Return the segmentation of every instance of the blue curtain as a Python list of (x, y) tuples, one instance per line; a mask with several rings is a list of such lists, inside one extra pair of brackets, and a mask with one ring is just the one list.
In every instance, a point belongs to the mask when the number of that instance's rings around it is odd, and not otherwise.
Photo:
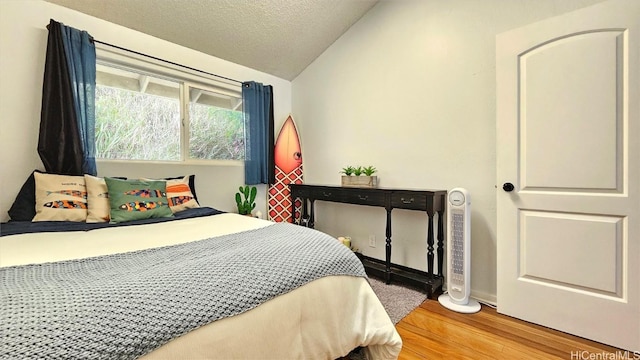
[(95, 48), (88, 34), (51, 20), (47, 27), (49, 31), (44, 75), (41, 117), (38, 145), (38, 151), (47, 172), (59, 174), (80, 175), (85, 173), (96, 175), (94, 130), (95, 124)]
[(245, 183), (249, 185), (260, 184), (273, 184), (275, 180), (274, 151), (274, 127), (273, 104), (273, 95), (272, 86), (266, 86), (262, 84), (254, 82), (245, 82), (242, 87), (243, 105), (245, 120), (245, 136), (246, 140), (245, 153)]
[(83, 163), (82, 168), (84, 173), (94, 175), (97, 173), (95, 160), (95, 98), (96, 76), (96, 56), (95, 47), (89, 34), (85, 31), (81, 31), (61, 24), (63, 36), (63, 40), (70, 78), (71, 83), (78, 128), (83, 150)]

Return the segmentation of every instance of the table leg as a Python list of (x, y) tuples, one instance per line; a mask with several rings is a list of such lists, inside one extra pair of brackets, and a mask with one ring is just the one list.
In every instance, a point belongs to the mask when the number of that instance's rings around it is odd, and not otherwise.
[[(308, 214), (308, 210), (307, 199), (305, 198), (300, 198), (301, 203), (302, 207), (299, 221), (299, 225), (304, 225), (305, 223), (305, 219), (307, 218)], [(295, 221), (295, 215), (294, 217), (294, 223)], [(294, 205), (295, 207), (295, 203), (294, 201)]]
[(314, 203), (314, 199), (310, 199), (310, 211), (309, 226), (310, 228), (314, 228), (315, 224), (315, 218)]
[(386, 284), (390, 284), (391, 280), (391, 237), (392, 233), (391, 228), (391, 209), (387, 209), (386, 226), (386, 242), (385, 275), (384, 274)]
[(432, 211), (428, 211), (428, 225), (427, 248), (427, 268), (429, 274), (433, 274), (434, 260), (434, 224), (435, 226), (434, 218), (434, 214)]
[(437, 249), (438, 271), (437, 275), (442, 277), (443, 275), (444, 248), (444, 210), (437, 211), (438, 217), (438, 222)]
[[(291, 223), (296, 224), (296, 220), (295, 215), (296, 217), (295, 207), (295, 203), (296, 197), (292, 196), (291, 199)], [(299, 224), (301, 224), (302, 220), (301, 218)]]

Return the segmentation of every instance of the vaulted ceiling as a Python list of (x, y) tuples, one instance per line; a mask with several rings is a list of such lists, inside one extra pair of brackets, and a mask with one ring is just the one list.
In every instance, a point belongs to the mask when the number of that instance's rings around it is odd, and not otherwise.
[(99, 18), (220, 58), (289, 80), (293, 79), (376, 4), (378, 0), (45, 0)]

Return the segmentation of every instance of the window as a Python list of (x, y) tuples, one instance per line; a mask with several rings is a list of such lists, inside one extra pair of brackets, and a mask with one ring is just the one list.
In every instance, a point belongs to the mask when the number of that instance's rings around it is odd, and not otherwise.
[(243, 113), (237, 110), (242, 106), (241, 98), (226, 95), (189, 86), (189, 158), (196, 159), (214, 159), (237, 160), (244, 159), (245, 144), (244, 139), (244, 120)]
[(193, 75), (182, 78), (178, 75), (169, 76), (131, 67), (99, 62), (97, 66), (96, 89), (96, 158), (122, 160), (185, 161), (210, 160), (244, 160), (245, 137), (240, 86), (230, 89), (202, 79), (203, 83), (193, 82)]

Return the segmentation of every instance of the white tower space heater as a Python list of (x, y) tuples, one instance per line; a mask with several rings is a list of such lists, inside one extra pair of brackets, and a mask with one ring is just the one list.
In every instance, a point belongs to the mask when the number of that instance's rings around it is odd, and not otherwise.
[(475, 300), (470, 298), (470, 219), (471, 215), (470, 206), (471, 205), (470, 196), (467, 190), (462, 188), (455, 188), (449, 191), (447, 209), (447, 227), (448, 231), (447, 244), (447, 256), (446, 260), (447, 268), (447, 293), (439, 296), (438, 301), (445, 307), (451, 310), (462, 313), (474, 313), (479, 311), (481, 307), (479, 303)]

